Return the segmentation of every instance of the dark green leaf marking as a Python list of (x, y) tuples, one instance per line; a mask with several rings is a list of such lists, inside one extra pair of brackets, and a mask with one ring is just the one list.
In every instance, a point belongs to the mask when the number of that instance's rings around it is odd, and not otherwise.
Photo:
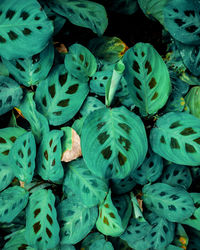
[(121, 145), (123, 145), (124, 149), (127, 151), (128, 151), (131, 145), (131, 142), (129, 140), (122, 136), (120, 136), (120, 138), (118, 140)]
[(19, 37), (18, 36), (15, 32), (11, 31), (7, 33), (9, 34), (8, 35), (11, 40), (15, 40)]
[(138, 63), (136, 63), (138, 62), (134, 60), (133, 63), (133, 70), (137, 72), (137, 73), (141, 73), (139, 71), (139, 67), (140, 68)]
[(20, 16), (23, 20), (26, 20), (29, 16), (29, 14), (25, 11), (23, 11)]
[(173, 205), (169, 205), (168, 208), (170, 211), (176, 211), (176, 207)]
[(99, 134), (97, 138), (100, 144), (104, 144), (109, 137), (111, 135), (107, 134), (106, 130), (105, 132)]
[(8, 10), (6, 14), (6, 18), (11, 20), (15, 14), (16, 12), (12, 10)]
[(103, 122), (101, 122), (97, 124), (97, 129), (99, 130), (107, 123)]
[(175, 121), (177, 122), (172, 123), (169, 128), (171, 129), (176, 128), (183, 125), (180, 124), (180, 121)]
[(186, 152), (191, 153), (195, 153), (196, 151), (196, 150), (192, 145), (185, 143), (185, 148)]
[(20, 65), (22, 64), (19, 64), (16, 60), (16, 68), (20, 70), (21, 71), (25, 72), (25, 69)]
[(128, 135), (131, 129), (126, 123), (118, 123), (119, 127), (123, 129)]
[(39, 221), (33, 225), (33, 227), (35, 234), (37, 234), (41, 227), (40, 221)]
[(151, 99), (151, 100), (155, 100), (158, 96), (158, 92), (155, 92), (152, 98)]
[(136, 88), (141, 89), (140, 86), (141, 86), (141, 82), (135, 77), (134, 78), (134, 84)]
[(47, 228), (46, 227), (46, 232), (49, 238), (53, 237), (52, 236), (52, 235), (51, 231)]
[(137, 91), (136, 93), (136, 97), (141, 101), (143, 101), (141, 97)]
[(192, 140), (195, 142), (200, 145), (200, 136), (199, 138)]
[(152, 68), (149, 62), (150, 61), (146, 61), (145, 66), (146, 69), (148, 69), (147, 75), (152, 72)]
[(28, 28), (24, 28), (24, 30), (22, 31), (24, 35), (30, 35), (32, 31), (29, 29)]
[(126, 156), (124, 156), (120, 151), (118, 154), (118, 159), (120, 166), (123, 166), (125, 163), (127, 159)]
[(50, 94), (53, 99), (55, 95), (55, 84), (52, 85), (48, 87), (49, 94)]
[(67, 100), (61, 100), (57, 105), (57, 106), (66, 107), (70, 104), (69, 103), (70, 99), (65, 99)]
[(157, 84), (155, 78), (153, 76), (149, 83), (149, 85), (150, 89), (154, 88), (156, 85)]
[(101, 153), (106, 160), (107, 158), (107, 160), (111, 157), (112, 153), (111, 146), (109, 146), (107, 147), (101, 151)]
[(166, 144), (166, 142), (164, 136), (162, 135), (160, 139), (160, 142), (164, 144)]
[(47, 216), (47, 219), (52, 226), (53, 222), (53, 221), (51, 217), (47, 214), (46, 218)]
[(172, 137), (171, 139), (170, 146), (172, 149), (174, 149), (172, 148), (180, 149), (180, 146), (177, 140), (177, 139)]
[(59, 82), (61, 86), (62, 87), (65, 83), (67, 79), (68, 74), (66, 73), (62, 75), (59, 75)]
[(34, 213), (34, 217), (35, 219), (40, 212), (42, 210), (39, 208), (35, 210)]
[(79, 85), (77, 84), (73, 84), (75, 85), (70, 86), (67, 91), (66, 93), (69, 94), (73, 94), (77, 92)]
[(185, 128), (184, 130), (180, 132), (181, 135), (186, 136), (193, 134), (197, 134), (196, 133), (190, 126), (189, 128)]
[(119, 117), (126, 121), (126, 117), (125, 116), (120, 114)]
[(6, 41), (6, 39), (0, 35), (0, 43), (5, 43)]

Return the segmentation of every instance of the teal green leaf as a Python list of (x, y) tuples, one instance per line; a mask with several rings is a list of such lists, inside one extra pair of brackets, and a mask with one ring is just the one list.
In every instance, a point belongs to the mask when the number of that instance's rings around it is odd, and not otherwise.
[(181, 222), (183, 224), (187, 225), (196, 229), (196, 230), (200, 230), (200, 194), (198, 193), (190, 193), (191, 196), (194, 202), (195, 210), (192, 216), (189, 218)]
[(144, 161), (140, 167), (135, 170), (131, 172), (131, 176), (136, 183), (142, 185), (144, 185), (150, 182), (150, 183), (154, 182), (161, 176), (163, 168), (163, 162), (162, 158), (158, 155), (149, 150), (149, 155), (148, 153)]
[(200, 30), (200, 17), (199, 12), (200, 10), (199, 1), (197, 0), (190, 1), (186, 0), (168, 0), (167, 3), (164, 8), (164, 25), (165, 27), (172, 36), (172, 37), (181, 42), (185, 44), (195, 45), (199, 45), (200, 43), (200, 38), (199, 34)]
[(53, 32), (53, 27), (52, 23), (48, 20), (46, 15), (44, 11), (40, 9), (41, 7), (36, 0), (22, 1), (13, 0), (13, 1), (2, 0), (0, 4), (1, 15), (0, 18), (0, 55), (8, 60), (19, 58), (24, 58), (32, 56), (38, 53), (43, 50), (46, 46)]
[(186, 166), (172, 164), (168, 166), (166, 166), (166, 167), (161, 178), (161, 182), (175, 187), (178, 186), (185, 188), (187, 190), (190, 186), (192, 183), (192, 177), (189, 168)]
[(150, 135), (150, 140), (153, 151), (161, 156), (166, 159), (174, 163), (182, 165), (198, 166), (200, 163), (200, 126), (199, 119), (190, 114), (183, 112), (171, 112), (164, 115), (157, 120), (155, 128), (152, 129)]
[(130, 223), (127, 228), (125, 232), (120, 236), (120, 238), (127, 242), (130, 247), (134, 248), (135, 246), (135, 242), (141, 240), (145, 238), (148, 233), (149, 235), (149, 233), (151, 229), (151, 225), (146, 221), (142, 222), (132, 218), (130, 221)]
[(165, 107), (164, 111), (165, 113), (178, 111), (182, 112), (184, 110), (185, 106), (185, 101), (181, 93), (180, 92), (172, 91), (171, 95), (170, 95)]
[(69, 199), (64, 200), (58, 205), (57, 209), (58, 213), (58, 219), (60, 223), (61, 237), (61, 244), (75, 244), (82, 240), (91, 231), (94, 226), (97, 219), (98, 213), (97, 207), (88, 208), (82, 205), (80, 201), (76, 199), (71, 198)]
[(164, 16), (163, 11), (164, 7), (167, 2), (167, 0), (138, 0), (138, 3), (140, 7), (146, 16), (151, 18), (152, 17), (156, 19), (163, 25), (164, 21)]
[(187, 248), (187, 247), (189, 240), (188, 236), (184, 228), (181, 224), (177, 224), (175, 231), (175, 236), (173, 242), (174, 245), (176, 246), (184, 249)]
[(54, 49), (51, 41), (48, 46), (40, 53), (37, 54), (30, 57), (11, 60), (2, 59), (5, 66), (9, 69), (9, 73), (11, 73), (18, 82), (28, 87), (34, 85), (38, 85), (39, 82), (46, 78), (53, 64), (54, 54)]
[(81, 135), (83, 124), (86, 118), (86, 116), (83, 116), (85, 117), (81, 117), (80, 119), (75, 120), (72, 126), (72, 128), (76, 131), (79, 136), (81, 136)]
[(124, 232), (125, 229), (122, 224), (122, 220), (118, 212), (116, 207), (114, 205), (111, 198), (111, 189), (103, 203), (99, 206), (99, 215), (96, 224), (98, 231), (105, 235), (116, 237), (120, 235)]
[(193, 214), (195, 209), (193, 200), (189, 193), (183, 188), (179, 187), (173, 187), (167, 184), (163, 183), (154, 183), (156, 184), (149, 185), (145, 185), (142, 190), (143, 195), (142, 198), (146, 207), (150, 210), (155, 213), (159, 216), (163, 217), (172, 222), (181, 222), (188, 218)]
[(18, 179), (23, 182), (29, 183), (33, 180), (32, 179), (34, 172), (35, 167), (36, 147), (35, 140), (33, 134), (29, 132), (22, 135), (16, 139), (13, 146), (10, 151), (9, 156), (13, 172)]
[(68, 121), (73, 118), (80, 108), (87, 95), (89, 91), (88, 84), (79, 80), (75, 78), (67, 72), (63, 65), (56, 65), (53, 69), (48, 77), (38, 85), (36, 92), (35, 100), (39, 111), (48, 119), (50, 124), (55, 126), (60, 125)]
[(29, 200), (29, 204), (26, 210), (26, 224), (25, 237), (28, 244), (35, 247), (40, 250), (54, 248), (59, 242), (59, 234), (60, 228), (57, 219), (57, 214), (56, 210), (54, 206), (55, 201), (55, 197), (51, 190), (40, 189), (36, 191), (30, 196)]
[(191, 114), (198, 118), (200, 118), (200, 86), (195, 86), (191, 88), (187, 94), (185, 98), (185, 101), (189, 108)]
[(96, 59), (92, 53), (85, 47), (79, 44), (74, 44), (69, 47), (69, 51), (65, 56), (65, 67), (70, 74), (82, 81), (88, 81), (88, 78), (93, 76), (95, 73), (97, 69), (97, 64)]
[(190, 250), (197, 250), (199, 249), (200, 241), (200, 231), (198, 230), (197, 230), (190, 228), (188, 235), (189, 237), (189, 243), (187, 249)]
[(80, 110), (81, 115), (86, 117), (88, 115), (92, 112), (100, 108), (103, 108), (104, 106), (104, 104), (98, 99), (94, 97), (90, 96), (88, 96), (83, 104), (83, 105)]
[(23, 96), (23, 92), (17, 82), (16, 82), (12, 79), (8, 77), (2, 76), (0, 76), (0, 115), (1, 115), (7, 112), (13, 108), (14, 107), (20, 104), (20, 102)]
[(123, 58), (124, 63), (126, 68), (125, 69), (124, 77), (127, 82), (128, 88), (134, 104), (138, 107), (142, 116), (152, 115), (156, 113), (159, 109), (163, 107), (167, 101), (171, 91), (171, 86), (169, 74), (167, 67), (161, 57), (158, 53), (153, 46), (147, 43), (137, 43), (134, 47), (130, 48), (125, 54)]
[(30, 246), (29, 247), (25, 238), (24, 231), (25, 230), (21, 230), (19, 231), (14, 233), (14, 234), (5, 245), (4, 244), (3, 250), (21, 250), (25, 248), (27, 250), (35, 250), (37, 249)]
[(10, 223), (25, 207), (27, 205), (29, 193), (24, 189), (18, 186), (13, 186), (15, 187), (10, 187), (6, 189), (0, 193), (0, 220), (1, 224), (3, 222)]
[(112, 179), (110, 184), (112, 189), (112, 192), (116, 194), (123, 194), (129, 192), (133, 189), (136, 184), (136, 183), (130, 175), (125, 178), (113, 179)]
[(147, 141), (143, 123), (139, 117), (124, 107), (110, 109), (104, 108), (96, 110), (86, 117), (81, 134), (81, 145), (83, 157), (88, 168), (97, 176), (104, 178), (124, 178), (128, 176), (132, 170), (137, 168), (144, 160), (147, 150)]
[(0, 154), (1, 160), (5, 162), (5, 161), (8, 162), (8, 155), (11, 149), (14, 144), (15, 140), (21, 135), (25, 133), (27, 131), (20, 127), (8, 127), (6, 128), (0, 129)]
[(10, 164), (7, 162), (5, 161), (4, 163), (1, 159), (0, 162), (0, 191), (4, 190), (12, 181), (14, 177), (14, 174), (12, 168), (12, 163)]
[(67, 167), (65, 178), (63, 184), (63, 188), (67, 196), (69, 188), (79, 199), (84, 205), (85, 206), (90, 208), (91, 207), (95, 206), (100, 203), (102, 203), (107, 193), (108, 189), (106, 182), (104, 180), (97, 177), (93, 174), (90, 171), (87, 167), (83, 159), (77, 159), (77, 160), (70, 162)]
[(95, 232), (90, 234), (83, 240), (83, 241), (81, 245), (81, 249), (88, 250), (103, 250), (101, 249), (108, 250), (114, 250), (112, 243), (106, 240), (105, 239), (103, 235), (97, 232)]
[(31, 129), (37, 143), (40, 143), (42, 139), (43, 135), (49, 131), (49, 127), (48, 122), (45, 116), (44, 116), (36, 110), (36, 105), (33, 99), (34, 92), (28, 92), (21, 103), (19, 107), (19, 108), (21, 111), (26, 120), (30, 123)]
[(120, 0), (118, 1), (111, 1), (108, 7), (109, 7), (109, 9), (115, 12), (120, 13), (127, 15), (131, 15), (136, 12), (138, 8), (138, 4), (136, 0)]
[(61, 144), (61, 138), (63, 135), (63, 131), (57, 130), (52, 130), (49, 132), (45, 133), (43, 137), (38, 151), (37, 158), (37, 167), (38, 167), (37, 171), (40, 176), (45, 180), (48, 180), (56, 183), (60, 183), (62, 180), (64, 173), (64, 171), (61, 162), (62, 149)]
[(137, 219), (138, 222), (146, 222), (146, 219), (145, 219), (142, 211), (141, 204), (139, 204), (139, 202), (134, 194), (131, 191), (131, 200), (133, 207), (133, 218)]
[(91, 1), (83, 0), (70, 1), (66, 0), (58, 0), (54, 1), (50, 1), (50, 3), (49, 4), (53, 11), (64, 17), (68, 18), (70, 22), (76, 25), (87, 28), (91, 29), (93, 32), (99, 34), (97, 35), (102, 35), (106, 29), (108, 24), (108, 21), (106, 12), (105, 8), (101, 5), (97, 3)]

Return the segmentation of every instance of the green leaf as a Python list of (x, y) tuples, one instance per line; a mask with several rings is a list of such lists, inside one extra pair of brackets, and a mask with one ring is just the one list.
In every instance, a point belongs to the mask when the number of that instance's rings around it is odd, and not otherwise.
[(25, 207), (27, 205), (29, 193), (24, 189), (18, 186), (13, 186), (15, 187), (10, 187), (6, 189), (0, 193), (0, 222), (3, 223), (3, 222), (10, 223)]
[(28, 244), (35, 247), (40, 250), (54, 248), (59, 242), (59, 225), (57, 221), (57, 214), (56, 210), (54, 206), (55, 198), (51, 190), (40, 189), (36, 191), (30, 196), (29, 200), (29, 204), (26, 211), (26, 226), (25, 237)]
[(75, 78), (67, 72), (63, 65), (56, 65), (48, 77), (38, 85), (36, 92), (35, 100), (39, 111), (48, 119), (50, 124), (55, 126), (60, 125), (68, 121), (73, 118), (80, 108), (87, 95), (89, 91), (88, 84), (79, 80)]
[(2, 161), (1, 159), (0, 162), (0, 191), (1, 191), (7, 187), (12, 181), (14, 177), (14, 174), (12, 169), (12, 165)]
[(168, 98), (171, 91), (171, 86), (169, 74), (167, 67), (161, 57), (158, 53), (153, 47), (153, 46), (147, 43), (137, 43), (134, 47), (130, 48), (125, 54), (123, 60), (125, 67), (125, 72), (124, 76), (128, 86), (129, 91), (134, 103), (140, 110), (141, 115), (144, 116), (151, 115), (155, 114), (158, 110), (164, 106)]
[(112, 190), (113, 193), (118, 194), (123, 194), (129, 192), (133, 189), (136, 184), (132, 177), (130, 175), (125, 178), (113, 179), (111, 179), (111, 183), (110, 183)]
[(57, 130), (52, 130), (49, 132), (45, 133), (43, 137), (38, 151), (37, 158), (37, 164), (38, 168), (37, 171), (40, 176), (45, 180), (49, 180), (56, 183), (61, 183), (64, 173), (64, 171), (61, 162), (61, 156), (62, 152), (61, 143), (61, 138), (63, 135), (63, 131)]
[(30, 57), (11, 60), (2, 59), (4, 64), (9, 70), (9, 71), (19, 83), (24, 85), (28, 87), (34, 85), (38, 85), (39, 82), (46, 78), (53, 64), (54, 54), (54, 49), (52, 43), (50, 42), (48, 46), (40, 53), (37, 54)]
[(34, 92), (28, 92), (23, 100), (20, 105), (19, 108), (21, 111), (26, 120), (28, 120), (30, 124), (31, 128), (31, 130), (34, 136), (37, 143), (40, 143), (42, 139), (43, 135), (49, 131), (49, 127), (47, 119), (40, 113), (36, 110), (36, 105), (33, 99)]
[(40, 52), (46, 47), (47, 43), (53, 32), (53, 27), (52, 23), (48, 20), (46, 15), (44, 11), (40, 9), (41, 7), (36, 0), (22, 1), (13, 0), (13, 1), (2, 0), (0, 4), (1, 15), (0, 16), (0, 55), (8, 60), (11, 60), (17, 58), (24, 58), (32, 56)]
[(199, 2), (198, 0), (189, 1), (185, 0), (168, 0), (167, 3), (164, 8), (164, 25), (165, 27), (172, 36), (172, 37), (185, 44), (198, 45), (200, 44), (200, 38), (199, 34), (200, 30), (200, 22), (199, 13), (200, 9)]
[(137, 11), (138, 7), (137, 1), (135, 0), (119, 0), (117, 1), (113, 1), (109, 2), (109, 9), (115, 12), (120, 13), (127, 15), (131, 15)]
[(21, 135), (27, 132), (26, 131), (20, 127), (8, 127), (6, 128), (0, 129), (0, 156), (2, 161), (7, 162), (8, 160), (8, 155), (16, 139)]
[(68, 164), (65, 177), (63, 184), (63, 189), (67, 196), (68, 192), (69, 188), (79, 199), (84, 205), (85, 206), (90, 208), (91, 207), (95, 206), (103, 201), (107, 193), (108, 188), (106, 182), (92, 174), (84, 162), (83, 159), (78, 159), (75, 161), (73, 161)]
[(104, 106), (104, 104), (98, 99), (94, 97), (90, 96), (88, 96), (85, 101), (83, 105), (80, 110), (81, 115), (84, 117), (85, 117), (91, 113), (92, 112), (100, 108), (103, 108)]
[(156, 123), (156, 127), (151, 130), (150, 137), (151, 146), (153, 151), (168, 160), (174, 163), (182, 165), (198, 166), (200, 163), (200, 126), (199, 119), (185, 112), (171, 112), (164, 115), (158, 119)]
[(195, 209), (193, 200), (189, 193), (183, 188), (179, 187), (171, 187), (170, 185), (163, 183), (156, 183), (152, 185), (147, 185), (143, 187), (142, 192), (143, 192), (143, 196), (142, 198), (147, 208), (158, 215), (163, 217), (172, 222), (181, 222), (190, 217), (193, 213)]
[(7, 112), (13, 108), (14, 107), (20, 104), (20, 102), (23, 96), (23, 92), (18, 83), (11, 79), (11, 78), (3, 76), (0, 76), (0, 115), (1, 115)]
[(143, 161), (147, 150), (147, 141), (143, 123), (139, 117), (124, 107), (110, 109), (104, 108), (96, 110), (87, 116), (84, 123), (81, 135), (81, 145), (83, 157), (88, 168), (97, 176), (104, 178), (124, 178), (128, 176), (132, 170), (137, 168)]
[(199, 250), (200, 240), (200, 231), (190, 228), (188, 235), (189, 237), (189, 243), (187, 249), (190, 250)]
[(175, 236), (173, 242), (173, 244), (179, 247), (184, 249), (187, 248), (187, 247), (189, 240), (188, 236), (184, 228), (181, 224), (177, 224), (175, 232)]
[(69, 51), (65, 56), (65, 67), (70, 74), (82, 81), (88, 81), (88, 77), (90, 77), (94, 75), (97, 69), (97, 66), (96, 59), (90, 51), (85, 47), (79, 44), (74, 44), (69, 47)]
[(118, 212), (111, 199), (111, 190), (110, 190), (105, 200), (99, 207), (99, 215), (96, 224), (97, 229), (102, 233), (105, 235), (110, 235), (108, 236), (116, 237), (120, 235), (124, 232), (125, 228), (123, 228), (121, 217), (119, 216)]
[(185, 98), (185, 101), (189, 108), (191, 114), (198, 118), (200, 118), (200, 86), (195, 86), (194, 88), (193, 86), (187, 94)]
[(146, 16), (152, 18), (150, 17), (154, 17), (156, 19), (163, 25), (164, 21), (164, 16), (163, 11), (164, 7), (167, 2), (167, 0), (138, 0), (138, 3), (140, 7)]
[(178, 186), (185, 188), (187, 190), (190, 186), (192, 183), (192, 177), (190, 171), (188, 167), (174, 164), (170, 164), (172, 165), (166, 166), (166, 167), (161, 178), (161, 182), (175, 187)]
[(97, 3), (91, 1), (83, 0), (70, 1), (66, 0), (58, 0), (54, 1), (50, 1), (50, 3), (49, 4), (53, 11), (64, 17), (68, 18), (70, 22), (76, 25), (87, 28), (91, 29), (93, 32), (99, 34), (97, 35), (102, 35), (107, 27), (108, 23), (107, 15), (106, 12), (105, 8), (101, 5)]
[(58, 219), (60, 223), (61, 237), (61, 244), (75, 244), (79, 242), (91, 231), (94, 226), (97, 219), (98, 213), (97, 207), (88, 208), (82, 205), (80, 201), (76, 199), (71, 198), (69, 199), (64, 200), (58, 205), (57, 209), (58, 213)]
[(200, 230), (200, 194), (198, 193), (190, 193), (191, 196), (194, 202), (194, 205), (196, 209), (195, 210), (192, 216), (189, 218), (181, 222), (183, 224), (187, 225), (196, 229), (196, 230)]
[(18, 179), (23, 182), (29, 183), (33, 180), (32, 179), (34, 173), (35, 165), (36, 149), (35, 140), (33, 134), (30, 132), (24, 134), (17, 138), (9, 154), (9, 156), (13, 172)]
[(148, 154), (140, 167), (133, 171), (132, 170), (131, 176), (136, 183), (142, 185), (144, 185), (150, 182), (150, 183), (154, 182), (161, 176), (163, 168), (163, 162), (162, 158), (158, 155), (149, 150), (149, 154)]

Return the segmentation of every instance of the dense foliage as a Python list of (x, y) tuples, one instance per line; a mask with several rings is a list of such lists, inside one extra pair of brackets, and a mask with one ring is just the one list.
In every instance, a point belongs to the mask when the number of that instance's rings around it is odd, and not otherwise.
[[(200, 107), (200, 0), (104, 0), (98, 1), (76, 0), (0, 0), (0, 110), (1, 119), (0, 140), (0, 249), (7, 250), (39, 249), (64, 250), (80, 249), (84, 250), (121, 249), (148, 250), (176, 250), (180, 249), (199, 250), (200, 242)], [(110, 23), (107, 14), (118, 13), (122, 17), (136, 15), (140, 11), (147, 20), (157, 23), (162, 27), (162, 43), (166, 45), (166, 50), (161, 54), (147, 41), (133, 42), (129, 48), (117, 34), (113, 36), (103, 35)], [(134, 22), (126, 31), (132, 34), (138, 24)], [(79, 30), (85, 31), (85, 37), (79, 37)], [(76, 35), (71, 31), (71, 27), (76, 31)]]

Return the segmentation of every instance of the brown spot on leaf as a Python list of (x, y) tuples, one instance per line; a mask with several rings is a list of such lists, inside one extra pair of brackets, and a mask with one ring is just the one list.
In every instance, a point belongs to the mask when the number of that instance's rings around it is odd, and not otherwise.
[(84, 57), (81, 53), (79, 56), (79, 57), (82, 62), (84, 61)]
[(126, 156), (124, 156), (120, 151), (118, 154), (118, 159), (120, 166), (123, 166), (125, 163), (127, 159)]
[(55, 95), (55, 84), (52, 85), (48, 87), (49, 94), (50, 94), (53, 99)]
[(53, 140), (52, 138), (49, 143), (50, 148), (51, 147)]
[(195, 142), (200, 145), (200, 136), (199, 138), (192, 140)]
[(131, 145), (131, 142), (129, 140), (122, 136), (120, 136), (119, 140), (118, 138), (119, 143), (123, 146), (126, 151), (128, 151)]
[(77, 84), (73, 84), (75, 85), (70, 86), (66, 92), (68, 94), (73, 94), (77, 92), (79, 85)]
[(48, 202), (48, 206), (52, 212), (52, 207)]
[(155, 92), (152, 98), (150, 99), (152, 100), (156, 99), (158, 96), (158, 92)]
[(161, 136), (160, 141), (161, 143), (166, 144), (166, 142), (164, 136)]
[(139, 68), (140, 68), (138, 63), (136, 63), (138, 62), (134, 60), (133, 63), (133, 70), (137, 72), (138, 73), (140, 73)]
[(109, 224), (108, 220), (104, 215), (103, 223), (104, 221), (104, 224), (110, 225)]
[(187, 143), (185, 143), (185, 148), (186, 152), (191, 153), (195, 153), (196, 151), (196, 149), (191, 145)]
[(64, 99), (66, 100), (62, 100), (58, 102), (57, 106), (63, 107), (67, 107), (69, 104), (70, 99)]
[(1, 143), (5, 144), (6, 142), (6, 140), (4, 138), (0, 137), (0, 143)]
[(52, 236), (52, 235), (51, 231), (47, 228), (46, 227), (46, 232), (49, 238), (53, 237)]
[(136, 88), (141, 89), (140, 86), (141, 86), (141, 82), (135, 77), (134, 78), (134, 82), (133, 82)]
[(47, 219), (52, 226), (53, 222), (53, 221), (51, 217), (47, 214), (46, 219), (47, 217)]
[(102, 156), (103, 154), (104, 159), (108, 159), (106, 160), (110, 159), (110, 158), (112, 154), (111, 146), (109, 146), (107, 147), (101, 151)]
[(100, 144), (104, 144), (106, 141), (110, 136), (111, 135), (107, 134), (106, 130), (105, 132), (99, 134), (97, 138)]
[(48, 161), (48, 154), (47, 149), (44, 153), (44, 156), (47, 161)]
[(181, 126), (180, 121), (175, 121), (177, 122), (172, 123), (169, 128), (172, 129), (176, 128), (180, 126)]
[(68, 73), (66, 73), (62, 75), (59, 75), (59, 82), (61, 86), (61, 87), (66, 83), (67, 79)]
[(33, 225), (33, 227), (35, 234), (37, 234), (41, 227), (40, 221), (39, 221)]
[(39, 208), (35, 210), (34, 213), (34, 218), (38, 217), (37, 216), (41, 211), (41, 209)]
[(39, 243), (42, 239), (42, 237), (39, 237), (37, 240)]
[(176, 148), (174, 149), (180, 149), (180, 146), (177, 140), (177, 139), (172, 137), (171, 139), (170, 146), (172, 149)]
[(154, 88), (156, 85), (157, 84), (155, 78), (153, 76), (149, 83), (149, 85), (150, 89)]
[(146, 61), (145, 66), (146, 69), (148, 69), (147, 74), (147, 75), (152, 72), (152, 68), (150, 63), (148, 62), (150, 61)]
[(10, 150), (5, 150), (7, 151), (2, 152), (2, 154), (7, 155), (8, 155)]
[(180, 132), (181, 135), (186, 136), (193, 134), (194, 134), (198, 133), (196, 132), (190, 127), (189, 128), (185, 128), (184, 130)]
[(105, 124), (105, 122), (101, 122), (97, 124), (97, 129), (100, 130)]
[(110, 212), (112, 213), (109, 213), (110, 217), (115, 218), (115, 217), (114, 213)]
[(131, 129), (130, 126), (125, 123), (118, 123), (118, 126), (124, 130), (128, 135)]
[[(13, 143), (15, 142), (16, 138), (17, 137), (13, 136), (9, 138)], [(1, 142), (0, 141), (0, 143), (1, 143)]]
[(19, 249), (17, 250), (26, 250), (28, 246), (27, 244), (23, 244), (17, 248)]
[(107, 203), (103, 205), (105, 206), (103, 207), (109, 208), (109, 204)]

